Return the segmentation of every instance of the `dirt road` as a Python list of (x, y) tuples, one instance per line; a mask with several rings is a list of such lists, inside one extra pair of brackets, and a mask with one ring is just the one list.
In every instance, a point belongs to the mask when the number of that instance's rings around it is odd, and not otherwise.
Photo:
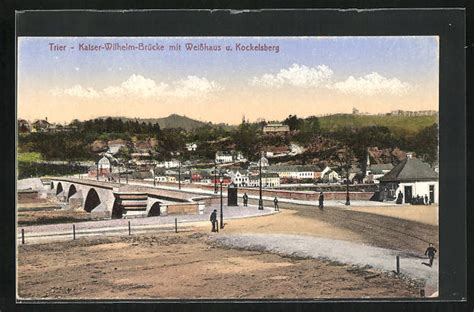
[(323, 260), (290, 258), (268, 253), (215, 247), (208, 238), (210, 233), (183, 234), (164, 234), (157, 236), (118, 237), (96, 240), (85, 238), (69, 242), (19, 246), (19, 294), (21, 298), (68, 299), (86, 298), (91, 299), (104, 298), (108, 299), (157, 298), (307, 298), (415, 297), (419, 295), (419, 285), (408, 280), (400, 279), (369, 270), (360, 269)]

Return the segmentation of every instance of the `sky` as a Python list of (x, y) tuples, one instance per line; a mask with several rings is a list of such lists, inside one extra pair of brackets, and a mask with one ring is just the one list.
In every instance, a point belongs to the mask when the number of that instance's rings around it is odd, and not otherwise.
[[(351, 113), (354, 107), (360, 111), (374, 114), (400, 110), (438, 110), (439, 58), (439, 42), (436, 36), (413, 36), (409, 37), (24, 37), (18, 38), (17, 84), (17, 116), (31, 121), (46, 118), (51, 122), (66, 123), (74, 119), (85, 120), (101, 116), (144, 118), (157, 118), (177, 114), (206, 122), (236, 124), (244, 117), (252, 122), (260, 118), (267, 120), (282, 120), (291, 114), (303, 117), (336, 113)], [(117, 44), (125, 49), (116, 49)]]

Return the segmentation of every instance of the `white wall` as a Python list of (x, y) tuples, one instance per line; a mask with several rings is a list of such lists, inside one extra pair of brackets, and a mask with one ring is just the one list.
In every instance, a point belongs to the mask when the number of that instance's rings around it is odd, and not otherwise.
[(404, 187), (407, 186), (412, 186), (412, 197), (416, 197), (418, 195), (422, 196), (426, 195), (430, 197), (429, 191), (429, 187), (430, 185), (434, 185), (434, 202), (437, 203), (439, 202), (439, 185), (438, 181), (425, 181), (421, 182), (418, 182), (400, 183), (399, 186), (396, 191), (395, 196), (397, 196), (400, 190), (404, 196), (404, 203), (405, 201), (406, 195), (404, 192)]

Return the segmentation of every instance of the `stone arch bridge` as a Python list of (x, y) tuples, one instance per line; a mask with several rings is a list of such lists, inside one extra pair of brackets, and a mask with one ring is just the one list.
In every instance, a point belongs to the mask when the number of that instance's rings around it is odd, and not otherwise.
[(69, 178), (53, 178), (50, 182), (50, 194), (57, 197), (61, 202), (66, 203), (69, 209), (82, 209), (91, 213), (93, 218), (120, 218), (141, 217), (174, 214), (195, 214), (202, 213), (204, 209), (204, 204), (192, 200), (196, 195), (179, 191), (158, 189), (150, 187), (127, 185), (111, 182), (107, 182)]

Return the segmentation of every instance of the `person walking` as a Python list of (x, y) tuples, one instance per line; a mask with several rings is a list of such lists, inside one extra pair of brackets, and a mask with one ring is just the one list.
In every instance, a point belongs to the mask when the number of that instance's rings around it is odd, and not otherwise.
[(425, 193), (424, 200), (425, 205), (429, 205), (430, 203), (427, 195)]
[(324, 196), (323, 192), (320, 192), (318, 202), (319, 200), (319, 206), (318, 206), (320, 210), (321, 208), (321, 211), (324, 207)]
[(278, 202), (278, 200), (276, 196), (274, 199), (274, 209), (275, 211), (279, 211)]
[(218, 210), (214, 209), (210, 216), (210, 220), (212, 224), (212, 232), (218, 232), (218, 226), (217, 215), (217, 211)]
[(247, 207), (248, 205), (248, 196), (245, 192), (243, 196), (243, 201), (244, 207)]
[(432, 243), (429, 243), (429, 246), (425, 252), (425, 256), (427, 255), (429, 259), (429, 265), (431, 268), (434, 260), (434, 259), (436, 252), (437, 254), (437, 249), (434, 247)]

